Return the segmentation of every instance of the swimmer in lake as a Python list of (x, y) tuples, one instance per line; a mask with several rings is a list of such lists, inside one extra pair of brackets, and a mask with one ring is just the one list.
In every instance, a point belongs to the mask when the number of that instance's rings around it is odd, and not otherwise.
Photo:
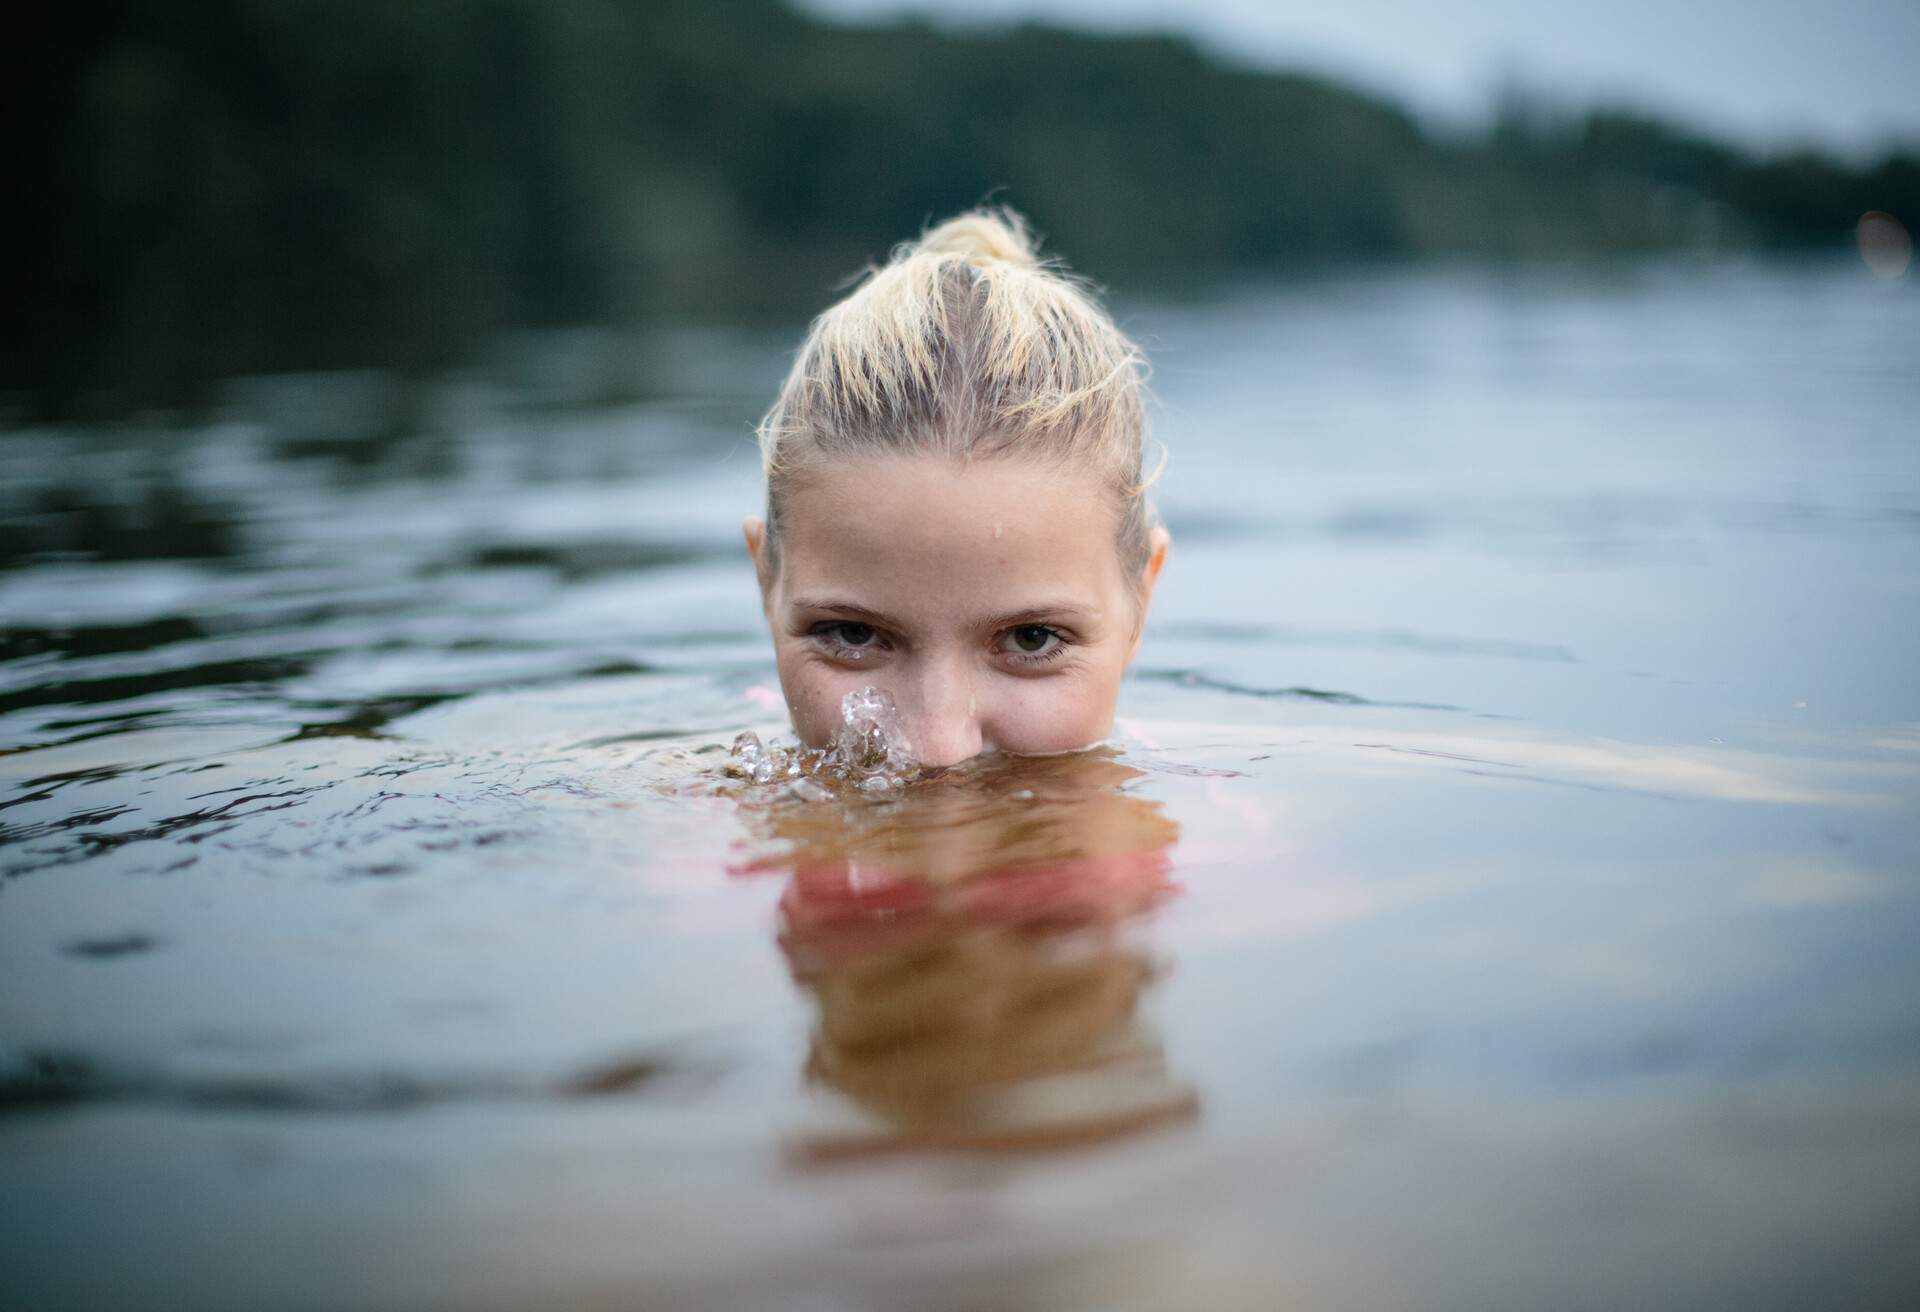
[(825, 748), (839, 734), (846, 695), (873, 687), (890, 696), (921, 766), (949, 766), (989, 750), (1036, 755), (1083, 748), (1110, 733), (1122, 675), (1136, 653), (1169, 540), (1149, 505), (1143, 468), (1145, 359), (1081, 280), (1039, 257), (1024, 219), (1009, 209), (978, 209), (932, 227), (815, 320), (777, 399), (759, 426), (767, 515), (744, 522), (792, 725), (805, 744)]

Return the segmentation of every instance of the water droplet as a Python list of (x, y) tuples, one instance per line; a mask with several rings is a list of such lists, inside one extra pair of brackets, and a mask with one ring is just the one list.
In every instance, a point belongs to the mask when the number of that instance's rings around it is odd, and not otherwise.
[(738, 735), (733, 742), (730, 755), (733, 765), (741, 772), (751, 777), (764, 757), (764, 748), (757, 734), (747, 731)]
[(812, 802), (830, 801), (835, 796), (828, 787), (814, 779), (803, 776), (791, 782), (786, 791), (786, 795), (797, 800)]

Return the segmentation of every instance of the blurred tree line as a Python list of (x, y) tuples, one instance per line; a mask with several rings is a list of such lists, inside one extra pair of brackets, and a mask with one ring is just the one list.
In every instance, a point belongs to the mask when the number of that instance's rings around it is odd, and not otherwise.
[(13, 244), (4, 271), (0, 387), (54, 412), (184, 398), (202, 381), (243, 370), (374, 363), (424, 370), (459, 359), (500, 328), (681, 313), (817, 310), (846, 275), (933, 219), (991, 196), (1021, 207), (1076, 264), (1110, 282), (1338, 259), (1449, 253), (1526, 257), (1714, 245), (1794, 247), (1840, 243), (1866, 208), (1920, 217), (1920, 159), (1906, 153), (1862, 169), (1813, 153), (1765, 159), (1631, 112), (1556, 115), (1517, 99), (1483, 137), (1438, 137), (1396, 106), (1315, 77), (1225, 67), (1176, 37), (1091, 35), (1033, 25), (962, 36), (911, 23), (877, 28), (838, 27), (763, 0), (77, 0), (16, 14), (3, 63)]

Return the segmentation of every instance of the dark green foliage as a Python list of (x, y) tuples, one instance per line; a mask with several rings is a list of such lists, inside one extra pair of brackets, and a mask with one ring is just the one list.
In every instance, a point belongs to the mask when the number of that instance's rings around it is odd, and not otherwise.
[(378, 363), (423, 370), (461, 358), (498, 328), (687, 310), (816, 309), (844, 277), (935, 218), (993, 196), (1024, 208), (1058, 247), (1104, 278), (1431, 252), (1569, 254), (1716, 242), (1837, 244), (1868, 207), (1920, 216), (1920, 162), (1902, 155), (1864, 171), (1813, 155), (1764, 160), (1627, 112), (1540, 117), (1517, 105), (1481, 142), (1443, 144), (1396, 107), (1314, 78), (1225, 68), (1180, 38), (1094, 36), (1036, 26), (959, 36), (912, 24), (867, 30), (818, 23), (769, 0), (97, 0), (27, 8), (3, 58), (15, 240), (1, 285), (0, 385), (56, 409), (186, 398), (204, 380), (244, 369)]

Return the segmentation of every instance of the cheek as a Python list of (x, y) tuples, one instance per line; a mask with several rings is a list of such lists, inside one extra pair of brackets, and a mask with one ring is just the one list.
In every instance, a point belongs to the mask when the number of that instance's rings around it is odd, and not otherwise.
[(1003, 750), (1019, 754), (1042, 754), (1080, 749), (1105, 736), (1111, 728), (1122, 670), (1118, 663), (1089, 664), (1072, 673), (1048, 678), (1004, 680), (990, 707), (983, 707), (983, 733)]
[(809, 650), (796, 644), (781, 642), (776, 653), (778, 671), (794, 732), (805, 744), (817, 747), (828, 746), (837, 735), (840, 723), (840, 705), (846, 693), (879, 682), (868, 672), (847, 670), (827, 664), (814, 657)]

